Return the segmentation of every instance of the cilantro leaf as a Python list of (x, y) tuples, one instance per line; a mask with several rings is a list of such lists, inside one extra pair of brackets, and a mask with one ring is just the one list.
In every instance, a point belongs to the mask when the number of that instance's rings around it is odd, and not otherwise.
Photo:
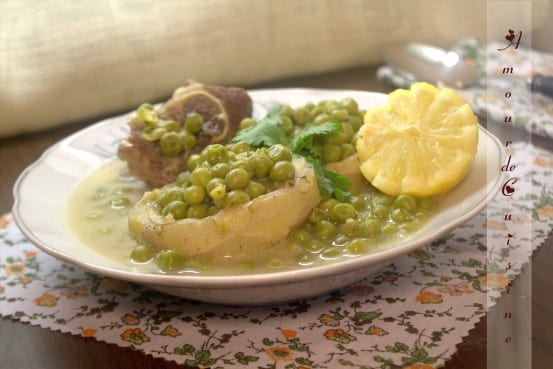
[(310, 156), (305, 159), (313, 166), (321, 194), (331, 196), (342, 202), (350, 202), (352, 195), (349, 189), (351, 182), (348, 178), (334, 171), (330, 171), (323, 168), (320, 161)]
[(334, 171), (325, 170), (321, 163), (315, 150), (314, 143), (315, 136), (329, 135), (342, 129), (342, 124), (337, 120), (331, 120), (320, 125), (308, 125), (291, 140), (286, 136), (280, 127), (283, 123), (280, 114), (282, 106), (277, 104), (272, 106), (265, 117), (252, 126), (238, 131), (232, 141), (237, 142), (242, 141), (254, 147), (269, 146), (280, 144), (289, 146), (294, 154), (302, 156), (313, 166), (320, 190), (321, 194), (333, 197), (342, 202), (349, 202), (352, 196), (349, 190), (351, 183), (347, 177), (345, 177)]
[(310, 155), (314, 154), (314, 150), (313, 141), (314, 137), (318, 135), (327, 135), (336, 132), (340, 131), (342, 127), (341, 123), (337, 120), (332, 120), (327, 122), (320, 125), (308, 125), (304, 131), (300, 132), (295, 136), (290, 145), (293, 152), (297, 154), (302, 154), (304, 153)]
[(290, 141), (279, 127), (283, 123), (280, 117), (281, 105), (273, 105), (269, 110), (268, 114), (254, 125), (239, 131), (232, 140), (232, 142), (237, 142), (241, 141), (255, 147), (270, 146), (278, 144), (289, 145)]

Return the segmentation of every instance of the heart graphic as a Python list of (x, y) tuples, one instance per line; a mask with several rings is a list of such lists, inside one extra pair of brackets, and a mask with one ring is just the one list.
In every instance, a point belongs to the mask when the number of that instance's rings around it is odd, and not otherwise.
[(506, 39), (511, 42), (514, 40), (515, 36), (514, 31), (511, 29), (508, 30), (509, 34), (505, 36)]
[(512, 238), (514, 236), (512, 234), (508, 233), (508, 238)]
[(514, 188), (508, 185), (506, 187), (505, 185), (505, 190), (507, 193), (508, 194), (512, 194), (515, 190)]

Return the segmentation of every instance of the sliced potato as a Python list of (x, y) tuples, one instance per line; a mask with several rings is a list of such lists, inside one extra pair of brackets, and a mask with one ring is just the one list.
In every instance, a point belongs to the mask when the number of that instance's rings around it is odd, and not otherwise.
[(129, 228), (132, 235), (140, 242), (151, 244), (158, 249), (174, 249), (186, 257), (204, 255), (217, 256), (232, 255), (235, 259), (242, 255), (260, 253), (265, 248), (275, 244), (285, 238), (294, 227), (306, 219), (310, 212), (320, 201), (319, 189), (313, 169), (303, 158), (292, 160), (296, 170), (292, 183), (286, 183), (274, 191), (258, 197), (243, 205), (225, 209), (214, 215), (201, 219), (185, 219), (175, 220), (161, 215), (155, 203), (153, 192), (147, 192), (129, 213)]

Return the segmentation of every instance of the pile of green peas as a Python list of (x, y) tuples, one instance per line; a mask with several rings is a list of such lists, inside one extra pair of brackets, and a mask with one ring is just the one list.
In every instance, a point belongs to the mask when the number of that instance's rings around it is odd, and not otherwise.
[[(316, 153), (324, 164), (338, 162), (356, 153), (355, 146), (355, 135), (363, 123), (363, 117), (366, 111), (359, 108), (357, 102), (352, 98), (348, 97), (340, 100), (324, 100), (317, 103), (308, 103), (295, 109), (288, 105), (283, 105), (280, 112), (281, 123), (280, 128), (288, 137), (292, 137), (297, 133), (302, 131), (307, 124), (319, 125), (332, 120), (337, 120), (341, 123), (342, 127), (341, 131), (333, 133), (327, 136), (317, 136), (314, 140), (314, 144)], [(240, 122), (240, 129), (246, 128), (256, 124), (256, 121), (252, 118), (246, 118)]]
[(207, 146), (198, 154), (191, 155), (188, 160), (188, 170), (179, 174), (176, 180), (176, 186), (154, 190), (157, 204), (163, 216), (171, 216), (175, 219), (194, 218), (200, 219), (215, 214), (223, 209), (247, 203), (251, 200), (274, 190), (283, 182), (291, 180), (295, 177), (295, 168), (292, 162), (292, 154), (290, 148), (282, 145), (276, 145), (266, 148), (252, 149), (250, 145), (240, 142), (228, 145), (212, 144)]
[(298, 265), (312, 265), (317, 258), (329, 260), (344, 256), (353, 256), (369, 253), (376, 250), (387, 238), (400, 236), (416, 230), (434, 207), (434, 201), (430, 198), (423, 198), (417, 199), (412, 196), (403, 194), (395, 197), (382, 194), (372, 188), (368, 191), (353, 197), (350, 203), (340, 202), (335, 199), (325, 199), (312, 211), (307, 221), (300, 227), (292, 232), (289, 238), (289, 247), (297, 255)]
[(158, 142), (163, 155), (169, 157), (179, 156), (182, 152), (193, 149), (196, 144), (196, 136), (202, 129), (204, 121), (203, 117), (199, 114), (195, 112), (188, 113), (181, 125), (173, 120), (163, 120), (156, 116), (154, 112), (154, 107), (150, 104), (141, 104), (137, 110), (135, 119), (139, 119), (142, 123), (144, 128), (141, 133), (141, 137), (150, 142)]

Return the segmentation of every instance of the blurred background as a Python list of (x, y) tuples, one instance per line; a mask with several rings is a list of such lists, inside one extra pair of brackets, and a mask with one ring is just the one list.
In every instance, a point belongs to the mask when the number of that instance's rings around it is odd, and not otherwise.
[[(132, 109), (142, 102), (158, 102), (168, 97), (174, 89), (188, 79), (214, 84), (248, 86), (289, 77), (303, 76), (367, 65), (382, 64), (382, 50), (388, 45), (410, 41), (428, 42), (441, 47), (450, 47), (460, 40), (470, 38), (485, 43), (489, 16), (503, 21), (498, 23), (516, 26), (517, 14), (510, 9), (487, 15), (486, 0), (387, 0), (256, 0), (173, 0), (155, 1), (143, 0), (81, 1), (46, 0), (38, 2), (3, 0), (0, 4), (0, 136), (8, 136), (127, 111)], [(533, 22), (530, 46), (538, 50), (553, 51), (551, 17), (553, 13), (553, 2), (546, 0), (533, 0), (532, 4)], [(498, 34), (506, 33), (503, 27)]]

